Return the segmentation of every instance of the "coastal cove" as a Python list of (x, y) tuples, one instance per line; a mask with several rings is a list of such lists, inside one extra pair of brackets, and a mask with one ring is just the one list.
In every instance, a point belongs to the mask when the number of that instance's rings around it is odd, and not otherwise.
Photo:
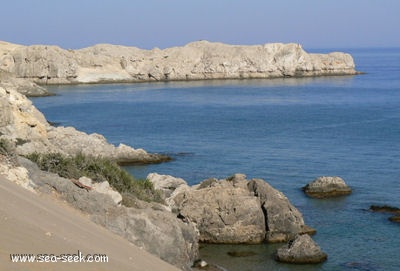
[[(326, 263), (315, 266), (296, 266), (275, 263), (271, 254), (278, 245), (231, 246), (225, 245), (207, 245), (199, 251), (205, 259), (223, 266), (230, 270), (396, 270), (400, 264), (397, 253), (400, 242), (396, 236), (399, 231), (398, 225), (387, 221), (386, 217), (366, 211), (371, 204), (400, 206), (398, 195), (400, 188), (399, 184), (400, 116), (400, 49), (355, 49), (346, 51), (352, 55), (359, 70), (367, 74), (354, 76), (212, 81), (94, 85), (51, 86), (49, 90), (58, 96), (32, 98), (34, 104), (50, 121), (63, 126), (73, 126), (82, 131), (103, 134), (112, 144), (122, 143), (151, 152), (168, 154), (175, 159), (171, 162), (153, 165), (126, 167), (135, 177), (143, 177), (152, 172), (171, 175), (185, 179), (191, 185), (210, 177), (223, 178), (238, 172), (246, 174), (250, 178), (262, 178), (284, 193), (302, 213), (306, 223), (317, 230), (317, 234), (313, 237), (329, 256)], [(313, 179), (323, 175), (339, 175), (353, 188), (353, 194), (345, 198), (322, 200), (307, 198), (300, 188)], [(256, 255), (236, 258), (227, 255), (232, 250), (254, 251)]]

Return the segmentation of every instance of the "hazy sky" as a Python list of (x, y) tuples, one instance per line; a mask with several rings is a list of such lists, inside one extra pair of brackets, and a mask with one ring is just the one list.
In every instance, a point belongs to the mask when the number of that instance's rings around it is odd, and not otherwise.
[(203, 39), (234, 44), (261, 44), (271, 42), (294, 42), (302, 44), (306, 48), (380, 47), (400, 47), (400, 0), (240, 0), (145, 0), (141, 1), (125, 0), (2, 0), (0, 20), (0, 40), (27, 45), (34, 44), (52, 44), (67, 48), (81, 48), (100, 43), (108, 43), (132, 46), (149, 49), (156, 47), (163, 48), (183, 45), (189, 42)]

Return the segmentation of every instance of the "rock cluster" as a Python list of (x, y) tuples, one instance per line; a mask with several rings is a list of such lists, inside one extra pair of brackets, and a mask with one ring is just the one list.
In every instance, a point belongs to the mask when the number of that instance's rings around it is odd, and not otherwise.
[(278, 249), (276, 253), (276, 260), (282, 262), (297, 264), (304, 264), (319, 263), (324, 262), (327, 258), (327, 254), (321, 250), (321, 249), (312, 239), (309, 235), (298, 235), (294, 239), (289, 241), (288, 244)]
[(4, 42), (0, 43), (0, 70), (8, 71), (21, 78), (27, 78), (41, 84), (99, 83), (110, 82), (130, 82), (153, 81), (217, 79), (269, 78), (301, 76), (340, 75), (356, 74), (354, 62), (351, 55), (337, 52), (328, 54), (310, 54), (305, 52), (299, 44), (287, 44), (277, 43), (249, 46), (229, 45), (204, 41), (197, 41), (184, 46), (164, 49), (143, 50), (138, 48), (101, 44), (78, 50), (65, 50), (55, 46), (40, 45), (28, 46), (17, 45)]
[(345, 182), (342, 178), (338, 177), (331, 177), (323, 176), (319, 177), (305, 186), (303, 187), (303, 191), (308, 195), (315, 198), (325, 198), (341, 196), (351, 194), (352, 190)]
[[(199, 231), (201, 242), (218, 243), (259, 243), (264, 241), (273, 242), (284, 242), (300, 233), (311, 233), (315, 231), (306, 226), (301, 214), (280, 191), (276, 190), (263, 180), (259, 179), (247, 180), (244, 174), (236, 174), (224, 180), (208, 179), (193, 187), (188, 187), (186, 183), (181, 183), (168, 197), (166, 194), (166, 201), (170, 207), (182, 220), (193, 222)], [(155, 187), (163, 187), (162, 181), (171, 183), (171, 176), (160, 177), (156, 174), (151, 174), (147, 178), (154, 183)]]

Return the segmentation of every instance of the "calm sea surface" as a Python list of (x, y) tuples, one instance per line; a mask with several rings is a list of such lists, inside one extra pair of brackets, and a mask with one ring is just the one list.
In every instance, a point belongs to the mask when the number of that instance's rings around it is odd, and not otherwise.
[[(182, 177), (192, 185), (210, 177), (223, 178), (238, 172), (246, 174), (250, 178), (262, 178), (284, 193), (303, 214), (307, 224), (317, 229), (314, 239), (329, 256), (328, 261), (320, 265), (295, 266), (275, 263), (272, 255), (278, 245), (234, 246), (208, 245), (201, 249), (202, 258), (224, 266), (229, 270), (249, 270), (253, 271), (270, 270), (400, 270), (400, 225), (389, 222), (386, 215), (366, 212), (371, 204), (400, 206), (400, 49), (352, 49), (343, 50), (352, 54), (359, 70), (367, 73), (359, 76), (292, 79), (218, 81), (128, 84), (50, 87), (58, 96), (33, 99), (34, 103), (50, 121), (66, 126), (73, 126), (88, 133), (102, 133), (114, 144), (123, 143), (152, 152), (165, 153), (174, 157), (175, 161), (156, 165), (128, 167), (129, 171), (137, 177), (144, 177), (151, 172)], [(320, 175), (339, 175), (353, 188), (353, 194), (347, 197), (331, 200), (315, 200), (304, 196), (300, 188)], [(231, 258), (227, 251), (256, 251), (254, 256), (239, 258)]]

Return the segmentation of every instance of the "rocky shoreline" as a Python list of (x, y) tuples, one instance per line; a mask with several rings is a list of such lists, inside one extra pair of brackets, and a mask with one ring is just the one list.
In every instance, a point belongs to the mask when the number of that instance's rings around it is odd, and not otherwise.
[[(39, 169), (36, 164), (22, 157), (34, 153), (57, 153), (67, 156), (86, 155), (109, 158), (121, 164), (134, 163), (157, 163), (169, 161), (170, 157), (160, 154), (154, 154), (122, 144), (114, 147), (100, 134), (87, 134), (72, 127), (53, 127), (25, 96), (37, 96), (48, 95), (45, 89), (35, 84), (64, 84), (218, 79), (266, 78), (303, 76), (352, 75), (357, 73), (351, 56), (343, 53), (319, 54), (308, 54), (297, 44), (270, 44), (255, 46), (235, 46), (202, 41), (163, 50), (155, 49), (148, 51), (136, 48), (110, 45), (99, 45), (79, 50), (64, 50), (55, 46), (23, 46), (0, 42), (0, 139), (11, 143), (15, 148), (15, 157), (11, 159), (0, 152), (0, 174), (34, 193), (55, 193), (70, 204), (89, 216), (91, 220), (147, 251), (183, 270), (191, 270), (191, 266), (199, 257), (198, 243), (221, 243), (250, 244), (266, 242), (288, 242), (288, 250), (299, 236), (312, 234), (316, 231), (305, 224), (302, 215), (281, 192), (275, 189), (262, 179), (247, 180), (244, 174), (236, 174), (221, 180), (210, 178), (190, 188), (184, 180), (170, 176), (152, 174), (147, 177), (163, 195), (165, 204), (135, 200), (134, 206), (127, 207), (120, 204), (122, 197), (107, 183), (95, 184), (89, 179), (70, 180)], [(304, 246), (316, 251), (317, 245), (307, 238)], [(326, 259), (326, 255), (318, 250), (320, 260)]]
[(16, 152), (20, 155), (27, 155), (33, 153), (60, 153), (68, 155), (76, 155), (80, 153), (88, 155), (104, 157), (110, 158), (121, 163), (158, 163), (167, 161), (171, 158), (161, 154), (151, 154), (142, 149), (135, 149), (124, 144), (117, 146), (111, 144), (101, 135), (95, 133), (89, 135), (72, 127), (54, 127), (49, 124), (41, 112), (37, 110), (29, 99), (18, 91), (18, 87), (22, 78), (17, 83), (11, 79), (5, 82), (0, 81), (0, 115), (2, 116), (0, 120), (0, 136), (15, 143), (16, 145)]

